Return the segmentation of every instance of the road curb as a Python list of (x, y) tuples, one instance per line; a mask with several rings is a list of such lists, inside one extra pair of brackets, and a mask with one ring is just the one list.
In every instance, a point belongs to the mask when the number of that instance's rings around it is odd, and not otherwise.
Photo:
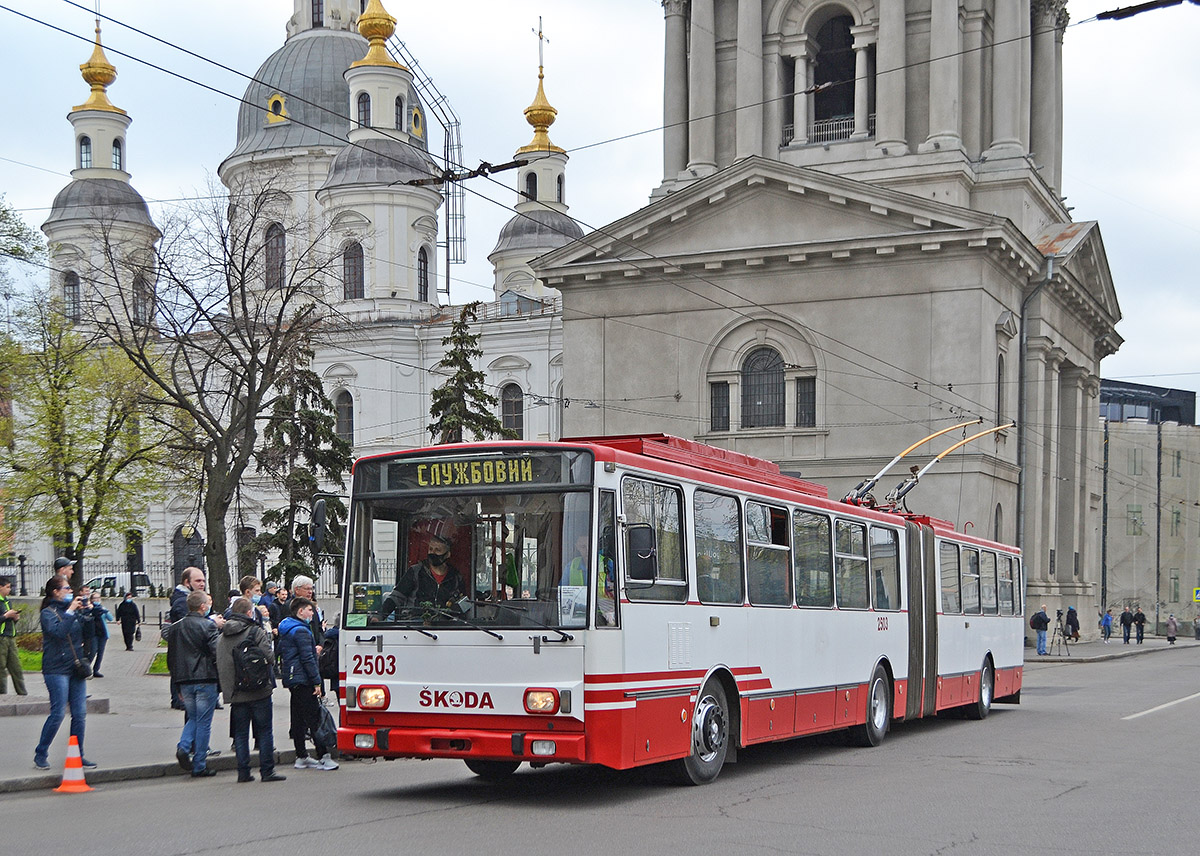
[(1160, 646), (1141, 648), (1135, 647), (1131, 650), (1117, 651), (1095, 655), (1083, 656), (1048, 655), (1041, 657), (1034, 655), (1035, 659), (1026, 659), (1025, 665), (1060, 664), (1083, 664), (1115, 660), (1130, 657), (1170, 651), (1178, 651), (1187, 650), (1200, 646), (1183, 644), (1172, 646)]
[[(44, 700), (7, 702), (0, 704), (0, 717), (35, 715), (44, 716), (50, 714), (50, 704), (49, 699)], [(88, 698), (87, 703), (87, 714), (108, 714), (110, 710), (110, 703), (108, 698)]]

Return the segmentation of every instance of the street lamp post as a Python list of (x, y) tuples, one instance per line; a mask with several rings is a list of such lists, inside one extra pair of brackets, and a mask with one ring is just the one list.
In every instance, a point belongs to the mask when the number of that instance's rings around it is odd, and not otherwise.
[(20, 578), (20, 585), (19, 592), (21, 597), (26, 597), (27, 593), (25, 567), (26, 557), (23, 553), (17, 556), (18, 561)]

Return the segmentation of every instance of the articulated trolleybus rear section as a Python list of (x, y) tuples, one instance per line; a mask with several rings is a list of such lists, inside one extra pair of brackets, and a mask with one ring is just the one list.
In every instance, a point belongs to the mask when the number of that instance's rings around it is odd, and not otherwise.
[(360, 459), (354, 467), (341, 629), (342, 696), (338, 748), (346, 755), (389, 758), (459, 758), (484, 778), (506, 777), (522, 764), (591, 763), (622, 769), (667, 761), (683, 782), (707, 783), (745, 746), (844, 728), (862, 745), (878, 745), (894, 720), (917, 718), (955, 707), (983, 719), (994, 701), (1019, 701), (1023, 658), (1022, 580), (1019, 550), (953, 531), (948, 523), (893, 508), (880, 511), (865, 489), (834, 501), (823, 487), (785, 475), (766, 461), (663, 435), (585, 439), (543, 444), (506, 442), (452, 445)]

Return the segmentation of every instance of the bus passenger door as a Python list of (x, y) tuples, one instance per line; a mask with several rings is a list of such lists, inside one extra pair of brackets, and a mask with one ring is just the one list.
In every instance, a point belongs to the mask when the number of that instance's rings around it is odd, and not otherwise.
[(938, 592), (933, 534), (933, 530), (909, 521), (906, 525), (909, 621), (908, 619), (908, 693), (905, 710), (905, 717), (910, 720), (935, 713), (936, 706)]

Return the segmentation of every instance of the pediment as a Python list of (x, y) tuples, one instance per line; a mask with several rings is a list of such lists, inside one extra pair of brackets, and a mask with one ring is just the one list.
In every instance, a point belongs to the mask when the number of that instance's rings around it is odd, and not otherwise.
[(1121, 319), (1119, 303), (1098, 223), (1094, 221), (1082, 221), (1076, 223), (1050, 224), (1033, 242), (1046, 258), (1053, 258), (1061, 276), (1069, 278), (1073, 284), (1087, 295), (1100, 311), (1107, 315), (1112, 325)]
[(842, 241), (981, 228), (998, 224), (997, 218), (851, 179), (761, 158), (747, 158), (538, 259), (533, 265), (541, 277), (546, 271), (592, 262), (653, 257), (672, 259), (717, 251), (811, 246)]

